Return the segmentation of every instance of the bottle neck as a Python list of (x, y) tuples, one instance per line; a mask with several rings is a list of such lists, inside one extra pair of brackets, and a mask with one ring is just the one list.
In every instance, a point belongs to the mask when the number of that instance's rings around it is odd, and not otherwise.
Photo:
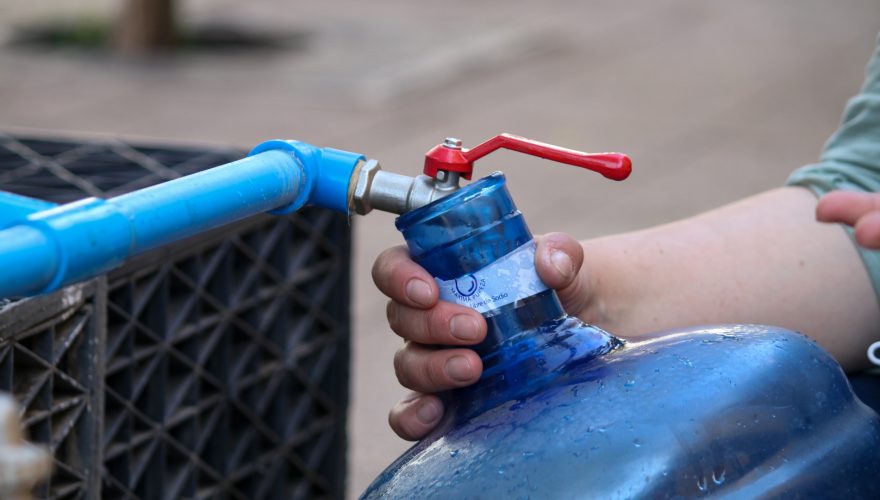
[(555, 292), (549, 289), (482, 314), (487, 324), (487, 334), (485, 340), (474, 348), (481, 357), (486, 358), (511, 341), (512, 337), (524, 332), (536, 329), (542, 324), (552, 320), (564, 317), (565, 313)]
[(524, 398), (564, 379), (575, 365), (587, 362), (623, 345), (622, 341), (605, 331), (564, 313), (555, 291), (546, 290), (515, 303), (484, 313), (488, 326), (487, 339), (475, 348), (483, 362), (483, 374), (478, 382), (472, 386), (455, 391), (455, 411), (457, 419), (464, 419), (502, 402)]

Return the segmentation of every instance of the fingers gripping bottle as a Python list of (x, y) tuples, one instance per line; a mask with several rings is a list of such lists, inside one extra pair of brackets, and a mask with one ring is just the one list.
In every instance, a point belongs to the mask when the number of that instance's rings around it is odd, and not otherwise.
[(377, 165), (364, 165), (352, 199), (359, 214), (374, 208), (402, 213), (395, 224), (406, 240), (412, 258), (435, 277), (442, 299), (475, 308), (488, 322), (487, 338), (476, 347), (485, 369), (477, 384), (446, 394), (447, 413), (438, 428), (389, 466), (363, 494), (363, 498), (665, 498), (713, 495), (736, 497), (842, 495), (869, 498), (880, 494), (880, 484), (871, 476), (880, 466), (880, 418), (854, 397), (844, 375), (830, 356), (804, 336), (778, 328), (748, 325), (726, 325), (659, 334), (639, 342), (625, 343), (605, 331), (564, 313), (556, 293), (541, 281), (534, 268), (535, 242), (506, 187), (504, 175), (496, 172), (459, 190), (458, 178), (470, 179), (474, 160), (502, 147), (594, 170), (611, 179), (622, 180), (630, 174), (630, 159), (615, 153), (590, 155), (504, 134), (467, 151), (453, 138), (427, 152), (424, 175), (414, 179), (381, 171)]

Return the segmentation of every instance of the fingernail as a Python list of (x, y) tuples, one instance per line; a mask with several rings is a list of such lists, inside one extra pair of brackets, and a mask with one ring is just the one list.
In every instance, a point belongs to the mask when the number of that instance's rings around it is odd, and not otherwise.
[(460, 314), (452, 317), (449, 325), (451, 334), (455, 337), (463, 341), (473, 342), (477, 340), (479, 328), (475, 319), (466, 315)]
[(408, 298), (415, 303), (420, 305), (427, 306), (431, 305), (433, 296), (432, 295), (431, 287), (426, 282), (419, 279), (412, 279), (406, 284), (405, 291)]
[(555, 269), (566, 279), (569, 279), (573, 276), (574, 272), (573, 264), (571, 258), (564, 252), (557, 250), (553, 250), (550, 255), (550, 260)]
[(454, 356), (447, 361), (445, 365), (446, 373), (454, 380), (460, 382), (466, 382), (471, 380), (472, 376), (472, 371), (470, 362), (463, 356)]
[(429, 400), (421, 402), (416, 411), (416, 417), (422, 424), (429, 425), (434, 423), (441, 415), (442, 411), (439, 404), (435, 401), (430, 399)]

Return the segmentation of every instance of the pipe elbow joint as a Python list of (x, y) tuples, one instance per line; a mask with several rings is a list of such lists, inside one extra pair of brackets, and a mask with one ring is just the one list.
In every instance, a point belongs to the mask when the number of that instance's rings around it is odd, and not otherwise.
[(291, 203), (274, 209), (269, 213), (280, 214), (289, 214), (308, 204), (320, 206), (348, 214), (349, 210), (349, 186), (357, 165), (365, 159), (364, 155), (330, 148), (319, 148), (303, 142), (290, 140), (270, 140), (257, 145), (247, 156), (254, 156), (269, 151), (284, 151), (291, 155), (294, 168), (301, 171), (297, 195)]
[(109, 265), (114, 267), (122, 263), (132, 253), (133, 237), (128, 217), (112, 204), (100, 198), (89, 198), (34, 214), (24, 219), (18, 229), (36, 231), (46, 240), (44, 245), (34, 245), (31, 249), (39, 265), (44, 267), (45, 276), (39, 287), (29, 293), (45, 293), (56, 289), (64, 284), (85, 279), (99, 273)]

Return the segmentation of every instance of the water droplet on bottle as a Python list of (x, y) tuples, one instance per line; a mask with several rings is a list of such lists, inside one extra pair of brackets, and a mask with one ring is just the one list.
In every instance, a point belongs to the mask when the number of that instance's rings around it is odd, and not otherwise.
[(624, 385), (626, 387), (631, 387), (635, 385), (635, 380), (627, 380)]
[(459, 450), (457, 449), (455, 450), (450, 450), (449, 452), (450, 456), (454, 458), (454, 457), (458, 456), (459, 452)]
[(716, 485), (720, 485), (724, 483), (725, 479), (726, 471), (724, 468), (722, 468), (713, 471), (712, 477), (713, 481)]
[(526, 459), (533, 457), (536, 454), (533, 452), (527, 451), (523, 451), (522, 453), (522, 457)]
[(642, 444), (641, 440), (637, 438), (633, 440), (633, 445), (638, 448), (639, 448), (643, 445)]
[(563, 418), (566, 422), (570, 422), (573, 418), (571, 415), (564, 415)]
[(497, 474), (500, 475), (504, 475), (505, 473), (505, 469), (503, 467), (499, 467), (497, 470)]
[(697, 481), (697, 486), (699, 490), (699, 491), (703, 492), (707, 491), (707, 482), (705, 477), (699, 477)]

